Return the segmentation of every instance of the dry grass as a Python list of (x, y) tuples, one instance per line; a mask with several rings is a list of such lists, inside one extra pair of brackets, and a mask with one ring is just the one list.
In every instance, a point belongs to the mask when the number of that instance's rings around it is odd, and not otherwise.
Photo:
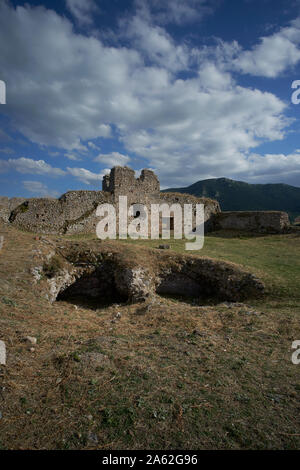
[[(291, 363), (291, 342), (300, 338), (299, 250), (300, 239), (297, 235), (235, 238), (220, 236), (208, 236), (203, 254), (239, 263), (263, 276), (269, 291), (267, 297), (248, 306), (243, 304), (207, 306), (202, 307), (165, 297), (147, 310), (143, 304), (112, 305), (106, 308), (85, 308), (66, 302), (50, 303), (39, 295), (39, 284), (34, 284), (30, 270), (40, 257), (35, 251), (41, 246), (33, 235), (2, 226), (0, 231), (5, 237), (3, 249), (0, 253), (0, 337), (7, 345), (8, 363), (0, 372), (1, 447), (5, 449), (210, 449), (296, 449), (300, 445), (299, 400), (299, 367)], [(158, 243), (144, 241), (128, 246), (127, 257), (137, 256), (139, 244), (155, 247)], [(37, 337), (38, 342), (33, 353), (22, 339), (29, 335)], [(182, 251), (182, 242), (170, 242), (176, 251)]]

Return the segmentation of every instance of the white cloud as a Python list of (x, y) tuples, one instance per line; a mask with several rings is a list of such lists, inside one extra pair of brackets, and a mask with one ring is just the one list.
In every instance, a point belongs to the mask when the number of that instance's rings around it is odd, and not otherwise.
[(43, 160), (35, 160), (28, 158), (21, 157), (21, 158), (16, 159), (0, 160), (0, 171), (5, 172), (10, 170), (14, 170), (21, 173), (25, 173), (45, 175), (54, 176), (60, 176), (65, 175), (65, 171), (64, 171), (59, 168), (55, 168), (48, 164)]
[(207, 46), (192, 49), (191, 54), (193, 58), (202, 68), (203, 64), (210, 61), (217, 64), (217, 67), (224, 72), (232, 71), (236, 71), (243, 74), (247, 74), (255, 76), (262, 76), (270, 78), (275, 78), (287, 70), (294, 67), (300, 60), (300, 17), (290, 23), (289, 26), (283, 27), (276, 32), (268, 36), (261, 37), (250, 49), (243, 49), (241, 45), (235, 40), (231, 42), (225, 42), (217, 37), (215, 46)]
[(73, 154), (65, 153), (64, 156), (70, 160), (74, 161), (78, 161), (83, 160), (78, 156)]
[(94, 14), (100, 11), (97, 5), (94, 0), (66, 0), (66, 5), (69, 10), (73, 16), (80, 25), (89, 25), (93, 23), (93, 14)]
[(36, 181), (29, 181), (27, 180), (22, 182), (25, 189), (39, 197), (53, 197), (55, 198), (61, 195), (60, 194), (59, 192), (55, 190), (49, 190), (47, 186), (44, 184), (40, 182)]
[(289, 27), (282, 28), (277, 32), (270, 36), (262, 37), (259, 43), (250, 50), (242, 51), (238, 57), (234, 60), (233, 64), (236, 69), (244, 73), (248, 73), (254, 75), (269, 77), (276, 77), (289, 67), (292, 67), (300, 61), (300, 50), (299, 46), (300, 40), (300, 19), (292, 22)]
[(290, 176), (294, 173), (297, 173), (297, 177), (299, 178), (300, 172), (300, 155), (296, 150), (295, 152), (287, 155), (283, 154), (265, 154), (264, 156), (257, 154), (251, 154), (247, 161), (247, 174), (249, 178), (264, 177), (270, 177), (277, 176), (281, 177)]
[(42, 145), (51, 145), (69, 150), (88, 151), (83, 141), (101, 137), (106, 138), (111, 136), (110, 122), (114, 123), (118, 121), (119, 107), (122, 100), (131, 101), (132, 92), (130, 82), (130, 74), (141, 61), (138, 53), (134, 50), (105, 47), (98, 39), (74, 33), (71, 22), (50, 10), (26, 6), (15, 9), (0, 1), (0, 44), (1, 70), (3, 67), (3, 79), (6, 80), (10, 99), (6, 107), (6, 112), (12, 119), (18, 130), (30, 140)]
[(158, 114), (152, 125), (151, 132), (143, 129), (128, 133), (123, 136), (125, 146), (131, 151), (148, 158), (152, 166), (158, 170), (163, 184), (183, 184), (207, 177), (223, 176), (238, 169), (242, 170), (246, 166), (248, 150), (257, 146), (263, 140), (283, 139), (284, 134), (283, 130), (286, 124), (281, 114), (285, 107), (284, 103), (273, 95), (269, 93), (237, 87), (221, 90), (216, 89), (203, 91), (199, 82), (195, 79), (187, 83), (177, 82), (164, 97), (164, 106), (169, 109), (168, 117)]
[(201, 85), (204, 89), (209, 90), (225, 90), (229, 88), (234, 85), (234, 81), (230, 74), (226, 72), (219, 67), (215, 64), (211, 62), (207, 61), (202, 63), (198, 73)]
[(135, 47), (141, 51), (146, 58), (154, 64), (161, 66), (172, 71), (178, 71), (187, 68), (188, 62), (188, 54), (185, 45), (176, 45), (170, 35), (162, 27), (153, 25), (140, 16), (136, 16), (128, 21), (126, 29), (124, 33), (126, 37), (130, 39)]
[[(180, 185), (207, 177), (238, 174), (249, 170), (248, 157), (260, 143), (284, 138), (289, 121), (285, 117), (286, 104), (273, 94), (239, 86), (237, 77), (230, 74), (234, 70), (255, 73), (275, 75), (298, 60), (298, 23), (294, 22), (249, 51), (244, 51), (238, 43), (218, 43), (215, 48), (191, 48), (186, 44), (178, 45), (163, 27), (152, 24), (154, 1), (149, 17), (140, 13), (122, 25), (128, 41), (126, 47), (107, 47), (97, 38), (76, 34), (70, 21), (49, 10), (27, 6), (15, 9), (0, 1), (0, 61), (4, 79), (8, 86), (10, 99), (5, 109), (19, 131), (32, 141), (45, 146), (49, 145), (67, 151), (67, 155), (76, 155), (73, 151), (87, 153), (94, 139), (115, 137), (122, 141), (127, 152), (147, 159), (148, 165), (158, 172), (163, 185)], [(68, 168), (68, 173), (87, 184), (100, 182), (102, 176), (83, 168)], [(63, 170), (48, 168), (32, 163), (31, 171), (42, 171), (46, 174), (66, 174)], [(113, 154), (101, 154), (107, 161), (101, 160), (105, 164), (111, 166)], [(177, 71), (189, 72), (193, 78), (178, 78)], [(267, 55), (275, 44), (278, 48), (279, 62), (273, 54)], [(267, 159), (271, 174), (274, 161)], [(29, 163), (18, 166), (28, 171)], [(289, 52), (287, 44), (295, 45)], [(199, 66), (196, 74), (195, 63)]]
[(88, 142), (88, 147), (92, 149), (93, 150), (100, 150), (100, 147), (95, 144), (91, 141)]
[(112, 152), (108, 154), (99, 154), (94, 160), (94, 161), (108, 165), (109, 167), (118, 166), (126, 166), (130, 160), (130, 156), (121, 154), (118, 152)]
[(190, 23), (201, 20), (205, 16), (212, 13), (218, 4), (218, 0), (167, 0), (136, 0), (136, 5), (138, 9), (139, 15), (160, 23), (162, 24), (173, 23), (180, 25), (183, 24)]
[(109, 170), (104, 170), (102, 173), (98, 174), (92, 172), (84, 168), (73, 168), (67, 167), (68, 173), (75, 177), (80, 181), (86, 184), (91, 184), (99, 186), (99, 189), (101, 189), (101, 184), (103, 176), (109, 172)]

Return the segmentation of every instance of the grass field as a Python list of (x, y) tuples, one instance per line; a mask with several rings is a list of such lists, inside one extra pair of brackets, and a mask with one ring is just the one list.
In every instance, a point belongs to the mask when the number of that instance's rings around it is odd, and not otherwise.
[[(266, 283), (266, 296), (241, 304), (196, 305), (173, 298), (162, 298), (146, 310), (142, 304), (113, 304), (105, 308), (88, 308), (66, 302), (50, 303), (39, 295), (39, 284), (34, 285), (30, 269), (34, 264), (38, 242), (33, 235), (3, 226), (4, 246), (0, 253), (0, 337), (7, 345), (8, 365), (1, 367), (0, 412), (0, 444), (3, 449), (280, 449), (295, 449), (300, 447), (299, 367), (291, 362), (292, 342), (300, 338), (300, 237), (298, 233), (256, 237), (225, 232), (206, 236), (204, 248), (198, 254), (238, 263), (261, 278)], [(136, 251), (140, 246), (157, 247), (160, 241), (126, 241), (114, 243), (135, 243)], [(22, 339), (28, 335), (37, 337), (38, 343), (31, 352)], [(184, 242), (170, 240), (171, 250), (184, 251)]]

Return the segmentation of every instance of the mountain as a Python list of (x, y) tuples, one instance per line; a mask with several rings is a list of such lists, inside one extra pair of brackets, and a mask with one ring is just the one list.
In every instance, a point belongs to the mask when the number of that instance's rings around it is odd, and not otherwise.
[(280, 210), (287, 211), (292, 221), (300, 214), (300, 188), (285, 184), (251, 184), (226, 178), (214, 178), (199, 181), (185, 188), (171, 188), (162, 191), (165, 192), (178, 192), (191, 194), (195, 196), (203, 196), (212, 198), (218, 200), (223, 211), (257, 210)]

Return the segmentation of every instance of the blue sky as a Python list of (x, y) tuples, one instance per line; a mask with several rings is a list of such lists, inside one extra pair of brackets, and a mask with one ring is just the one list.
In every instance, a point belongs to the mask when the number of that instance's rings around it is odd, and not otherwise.
[(225, 177), (256, 183), (282, 182), (300, 187), (300, 105), (291, 104), (292, 82), (300, 79), (300, 0), (135, 0), (129, 1), (107, 0), (14, 1), (0, 0), (0, 79), (6, 83), (6, 104), (0, 104), (0, 195), (33, 197), (48, 196), (56, 197), (70, 189), (101, 189), (102, 176), (114, 165), (129, 165), (138, 172), (143, 168), (152, 168), (158, 173), (163, 188), (185, 186), (201, 179)]

